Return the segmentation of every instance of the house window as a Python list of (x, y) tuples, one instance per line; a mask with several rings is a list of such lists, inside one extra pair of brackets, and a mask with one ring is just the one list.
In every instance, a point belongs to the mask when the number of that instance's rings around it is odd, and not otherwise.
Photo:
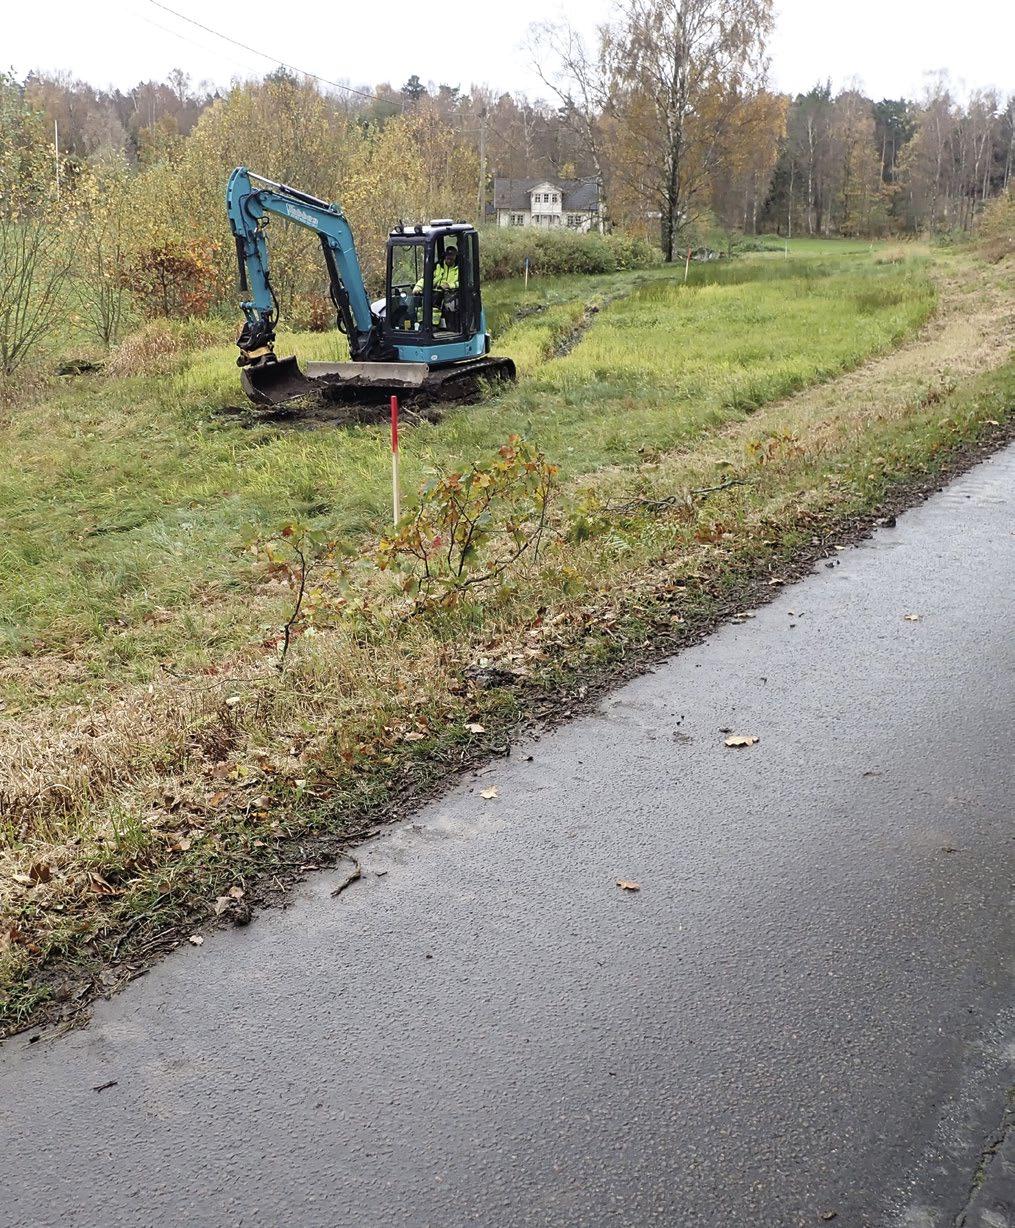
[(570, 228), (579, 228), (582, 223), (582, 218), (580, 214), (570, 213), (567, 216), (567, 226)]
[(558, 194), (553, 194), (552, 199), (552, 203), (556, 205), (559, 203), (559, 199)]
[(523, 226), (525, 221), (525, 215), (521, 213), (512, 213), (510, 216), (510, 226)]

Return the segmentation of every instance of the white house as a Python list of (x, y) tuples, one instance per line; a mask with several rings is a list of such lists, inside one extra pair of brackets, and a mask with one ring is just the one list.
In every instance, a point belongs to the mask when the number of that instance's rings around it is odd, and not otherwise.
[(603, 229), (598, 180), (594, 178), (553, 180), (539, 179), (494, 179), (494, 208), (498, 226), (518, 226), (565, 227), (583, 232)]

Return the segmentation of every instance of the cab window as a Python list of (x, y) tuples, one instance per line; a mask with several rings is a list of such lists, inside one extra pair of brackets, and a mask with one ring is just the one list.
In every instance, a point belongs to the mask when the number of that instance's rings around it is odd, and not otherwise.
[(387, 301), (387, 320), (390, 328), (402, 331), (414, 331), (421, 320), (422, 286), (424, 275), (425, 244), (421, 241), (417, 243), (395, 244), (390, 249), (389, 282)]

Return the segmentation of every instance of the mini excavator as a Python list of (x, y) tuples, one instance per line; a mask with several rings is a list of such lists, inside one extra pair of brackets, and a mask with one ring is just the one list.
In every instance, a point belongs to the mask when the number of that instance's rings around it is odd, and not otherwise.
[[(246, 321), (237, 340), (242, 389), (257, 405), (278, 406), (310, 393), (326, 400), (382, 400), (397, 394), (409, 402), (470, 401), (480, 395), (485, 381), (514, 380), (517, 372), (511, 358), (492, 356), (481, 298), (478, 233), (471, 224), (444, 219), (393, 228), (387, 239), (385, 297), (370, 302), (349, 224), (341, 207), (238, 167), (230, 174), (227, 190), (227, 212), (236, 247), (240, 290), (250, 295), (241, 305)], [(266, 230), (273, 216), (315, 232), (319, 238), (338, 327), (347, 337), (351, 362), (308, 362), (301, 368), (295, 356), (278, 358), (274, 350), (279, 307), (270, 279)]]

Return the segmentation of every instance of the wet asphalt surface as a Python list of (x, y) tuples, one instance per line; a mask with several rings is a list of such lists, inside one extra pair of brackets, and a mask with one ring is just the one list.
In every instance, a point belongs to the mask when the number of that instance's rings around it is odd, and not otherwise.
[[(311, 876), (295, 906), (182, 950), (106, 1005), (83, 1032), (31, 1045), (19, 1038), (0, 1050), (0, 1221), (12, 1225), (528, 1225), (904, 1225), (910, 1228), (1011, 1224), (1013, 1140), (1002, 1141), (1005, 1091), (1014, 1082), (1011, 895), (1015, 826), (1015, 449), (1010, 449), (757, 612), (608, 697), (595, 713), (529, 742), (361, 850), (363, 878), (332, 899), (348, 868)], [(726, 749), (722, 729), (761, 737), (748, 749)]]

